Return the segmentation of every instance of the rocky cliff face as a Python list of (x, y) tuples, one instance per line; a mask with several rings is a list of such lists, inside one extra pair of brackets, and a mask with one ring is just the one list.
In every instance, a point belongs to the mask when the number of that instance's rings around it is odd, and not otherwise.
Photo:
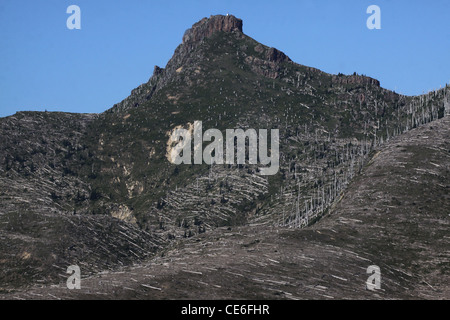
[(377, 80), (370, 77), (359, 75), (354, 74), (354, 75), (347, 76), (341, 75), (333, 75), (332, 80), (334, 83), (342, 85), (349, 84), (364, 86), (368, 85), (373, 86), (380, 87), (380, 82)]
[(222, 16), (224, 15), (216, 15), (209, 18), (204, 18), (198, 22), (194, 24), (191, 28), (186, 31), (183, 37), (183, 44), (198, 42), (208, 37), (217, 32), (243, 32), (243, 23), (241, 19), (239, 19), (232, 15)]

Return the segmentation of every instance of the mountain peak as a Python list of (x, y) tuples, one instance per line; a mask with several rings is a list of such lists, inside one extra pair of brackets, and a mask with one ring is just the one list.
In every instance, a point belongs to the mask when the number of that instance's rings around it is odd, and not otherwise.
[(185, 43), (201, 41), (203, 39), (210, 36), (216, 32), (222, 31), (223, 32), (233, 32), (237, 31), (243, 33), (243, 21), (239, 19), (232, 15), (215, 15), (208, 18), (205, 17), (196, 23), (191, 28), (186, 31), (183, 37), (183, 44)]

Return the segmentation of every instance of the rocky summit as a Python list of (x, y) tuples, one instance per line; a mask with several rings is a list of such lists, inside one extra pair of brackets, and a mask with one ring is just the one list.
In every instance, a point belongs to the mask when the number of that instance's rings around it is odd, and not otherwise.
[[(449, 193), (450, 152), (449, 139), (450, 90), (449, 86), (418, 96), (406, 96), (383, 88), (378, 80), (359, 74), (331, 74), (294, 62), (283, 52), (260, 43), (243, 32), (243, 21), (231, 15), (219, 15), (202, 19), (185, 32), (182, 41), (164, 68), (156, 66), (149, 80), (132, 91), (130, 96), (100, 114), (73, 114), (57, 112), (20, 112), (0, 120), (0, 298), (52, 299), (57, 298), (171, 299), (175, 298), (326, 299), (336, 298), (387, 299), (448, 299)], [(228, 129), (279, 130), (279, 169), (275, 175), (261, 175), (259, 165), (249, 163), (175, 164), (168, 160), (174, 146), (170, 135), (177, 129), (192, 133), (195, 121), (224, 133)], [(84, 281), (81, 290), (68, 290), (66, 269), (74, 265), (79, 266)], [(367, 268), (377, 266), (381, 273), (381, 289), (367, 290)]]
[(209, 18), (204, 18), (198, 22), (193, 25), (191, 29), (188, 29), (185, 33), (183, 37), (183, 44), (199, 42), (205, 38), (207, 38), (217, 32), (243, 32), (243, 24), (242, 20), (230, 15), (225, 16), (221, 15), (216, 15)]

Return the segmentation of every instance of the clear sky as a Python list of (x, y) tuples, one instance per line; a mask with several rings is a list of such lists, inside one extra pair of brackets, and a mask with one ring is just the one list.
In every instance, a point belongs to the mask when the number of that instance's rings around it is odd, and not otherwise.
[[(244, 20), (244, 32), (261, 43), (280, 49), (296, 62), (318, 68), (328, 73), (363, 74), (379, 79), (383, 87), (408, 95), (420, 94), (450, 83), (450, 1), (446, 0), (293, 0), (289, 1), (243, 0), (222, 1), (212, 0), (181, 1), (141, 0), (0, 0), (0, 117), (10, 115), (20, 110), (40, 110), (90, 113), (104, 111), (128, 96), (131, 90), (150, 78), (155, 64), (164, 67), (181, 41), (184, 31), (202, 18), (215, 14), (232, 14)], [(81, 8), (81, 30), (70, 30), (66, 27), (67, 7), (73, 4)], [(379, 5), (381, 12), (381, 30), (369, 30), (366, 26), (368, 5)]]

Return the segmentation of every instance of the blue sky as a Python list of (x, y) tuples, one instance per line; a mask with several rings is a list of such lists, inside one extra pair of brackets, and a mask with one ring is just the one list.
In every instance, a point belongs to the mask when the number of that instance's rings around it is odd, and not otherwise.
[[(393, 1), (371, 0), (349, 0), (235, 1), (199, 0), (195, 1), (101, 0), (0, 0), (0, 118), (22, 110), (39, 110), (77, 112), (102, 112), (128, 96), (131, 90), (150, 78), (154, 65), (164, 67), (182, 38), (183, 33), (201, 18), (216, 14), (233, 14), (244, 21), (244, 32), (261, 43), (283, 50), (295, 62), (318, 68), (329, 73), (364, 74), (380, 80), (383, 87), (408, 95), (420, 94), (450, 83), (450, 0), (397, 0)], [(70, 30), (66, 27), (67, 7), (74, 4), (81, 8), (81, 30)], [(366, 27), (367, 7), (374, 4), (381, 8), (381, 30), (370, 30)]]

